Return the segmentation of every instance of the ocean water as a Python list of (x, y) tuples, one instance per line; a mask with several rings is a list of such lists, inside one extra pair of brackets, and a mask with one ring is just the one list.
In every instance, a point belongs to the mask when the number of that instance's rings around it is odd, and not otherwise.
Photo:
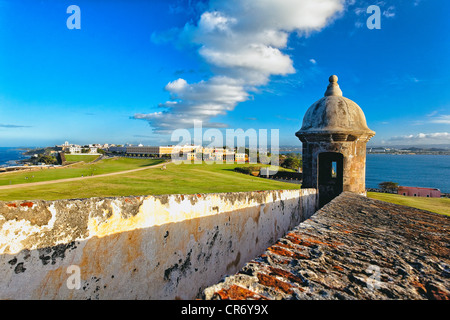
[(22, 154), (25, 150), (13, 147), (0, 147), (0, 167), (17, 165), (15, 161), (25, 159), (30, 157)]
[(450, 155), (399, 155), (377, 154), (367, 154), (366, 163), (366, 188), (377, 188), (380, 182), (391, 181), (398, 183), (403, 186), (409, 186), (438, 188), (441, 192), (450, 193)]

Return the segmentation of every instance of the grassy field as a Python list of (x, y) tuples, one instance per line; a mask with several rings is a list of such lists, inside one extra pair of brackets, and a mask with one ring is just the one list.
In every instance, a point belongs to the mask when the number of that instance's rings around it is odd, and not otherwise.
[(66, 154), (65, 157), (67, 162), (76, 162), (80, 161), (89, 162), (93, 161), (99, 157), (99, 155), (95, 155), (77, 154)]
[[(28, 200), (43, 199), (47, 200), (94, 197), (169, 194), (184, 194), (251, 191), (262, 190), (299, 189), (301, 185), (281, 182), (251, 176), (235, 172), (234, 167), (246, 165), (228, 164), (178, 164), (168, 163), (165, 170), (157, 167), (146, 170), (106, 177), (101, 177), (78, 181), (12, 189), (0, 190), (0, 200), (8, 201), (15, 200)], [(124, 170), (141, 165), (148, 165), (153, 160), (135, 159), (122, 159), (114, 163), (121, 163)], [(95, 164), (98, 170), (105, 171), (100, 164), (106, 164), (108, 168), (115, 162), (103, 160)], [(129, 165), (124, 169), (124, 162)]]
[[(38, 199), (51, 200), (61, 199), (118, 196), (172, 194), (176, 193), (181, 194), (252, 191), (260, 190), (299, 189), (300, 185), (265, 179), (235, 172), (234, 168), (238, 166), (248, 166), (248, 164), (176, 164), (168, 163), (165, 170), (161, 170), (160, 166), (141, 171), (120, 174), (113, 176), (93, 178), (82, 180), (42, 185), (0, 190), (0, 200), (8, 201), (15, 200), (34, 200)], [(113, 158), (99, 161), (91, 164), (87, 163), (80, 163), (66, 168), (54, 169), (45, 169), (36, 171), (4, 173), (0, 174), (0, 185), (16, 184), (72, 178), (110, 173), (142, 168), (160, 163), (162, 160), (143, 159)], [(384, 201), (417, 208), (450, 216), (450, 199), (444, 198), (429, 198), (409, 197), (393, 194), (368, 192), (368, 197)]]
[(129, 170), (156, 164), (161, 162), (161, 160), (143, 159), (113, 158), (105, 159), (91, 164), (89, 163), (83, 163), (75, 164), (69, 167), (42, 169), (34, 171), (23, 171), (4, 173), (0, 173), (0, 185), (7, 185), (28, 183), (62, 179), (103, 174), (108, 173)]
[(388, 202), (408, 206), (418, 208), (424, 210), (446, 215), (450, 215), (450, 198), (434, 198), (416, 197), (412, 197), (394, 194), (390, 194), (373, 192), (367, 192), (367, 197)]

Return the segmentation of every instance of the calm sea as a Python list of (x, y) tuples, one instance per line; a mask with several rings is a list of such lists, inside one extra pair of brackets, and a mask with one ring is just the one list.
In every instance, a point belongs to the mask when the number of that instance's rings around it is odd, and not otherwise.
[[(371, 188), (377, 188), (379, 183), (385, 181), (392, 181), (404, 186), (412, 186), (438, 188), (441, 192), (450, 193), (450, 155), (396, 155), (374, 154), (367, 154), (366, 171), (366, 187)], [(25, 151), (17, 148), (10, 148), (0, 147), (0, 166), (10, 165), (14, 165), (16, 160), (27, 158), (28, 157), (21, 154)]]
[(0, 147), (0, 167), (5, 166), (17, 165), (16, 164), (16, 160), (20, 160), (24, 159), (29, 158), (29, 156), (25, 156), (21, 153), (25, 152), (25, 150), (18, 148), (12, 147), (14, 148), (8, 147)]
[(403, 186), (411, 186), (437, 188), (446, 193), (450, 193), (450, 155), (396, 155), (374, 154), (367, 154), (366, 165), (366, 187), (371, 188), (377, 188), (379, 183), (385, 181), (392, 181), (398, 183)]

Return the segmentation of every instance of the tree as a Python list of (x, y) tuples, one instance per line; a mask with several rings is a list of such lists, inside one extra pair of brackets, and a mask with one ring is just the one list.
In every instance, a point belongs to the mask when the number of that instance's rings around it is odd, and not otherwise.
[(397, 183), (390, 181), (386, 181), (378, 184), (379, 188), (384, 192), (389, 193), (396, 193), (398, 189), (398, 183)]
[(288, 156), (290, 157), (286, 157), (280, 165), (281, 167), (289, 169), (296, 170), (296, 171), (300, 168), (301, 164), (301, 160), (297, 158)]
[(57, 164), (57, 159), (55, 157), (48, 155), (39, 155), (37, 162), (41, 162), (47, 164)]

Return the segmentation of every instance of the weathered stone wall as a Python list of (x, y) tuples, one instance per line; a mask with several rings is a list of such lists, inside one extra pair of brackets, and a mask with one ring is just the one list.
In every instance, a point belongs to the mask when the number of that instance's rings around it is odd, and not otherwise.
[(351, 141), (334, 140), (332, 134), (312, 137), (319, 141), (308, 141), (303, 138), (303, 186), (306, 188), (318, 188), (318, 178), (319, 174), (318, 169), (318, 162), (319, 154), (326, 152), (333, 152), (340, 153), (344, 156), (343, 169), (343, 191), (347, 191), (365, 195), (366, 146), (367, 140), (366, 136), (358, 138), (353, 137)]
[(267, 299), (332, 300), (336, 299), (381, 300), (410, 300), (435, 299), (450, 300), (450, 217), (413, 208), (375, 200), (349, 192), (344, 192), (315, 213), (311, 218), (301, 223), (270, 247), (258, 257), (250, 261), (236, 274), (228, 277), (223, 281), (204, 290), (204, 299)]
[[(312, 189), (211, 194), (147, 196), (141, 197), (97, 198), (77, 200), (0, 202), (0, 299), (193, 299), (206, 287), (218, 282), (224, 275), (234, 273), (300, 222), (310, 217), (315, 211), (316, 191)], [(80, 289), (73, 288), (79, 273)]]

